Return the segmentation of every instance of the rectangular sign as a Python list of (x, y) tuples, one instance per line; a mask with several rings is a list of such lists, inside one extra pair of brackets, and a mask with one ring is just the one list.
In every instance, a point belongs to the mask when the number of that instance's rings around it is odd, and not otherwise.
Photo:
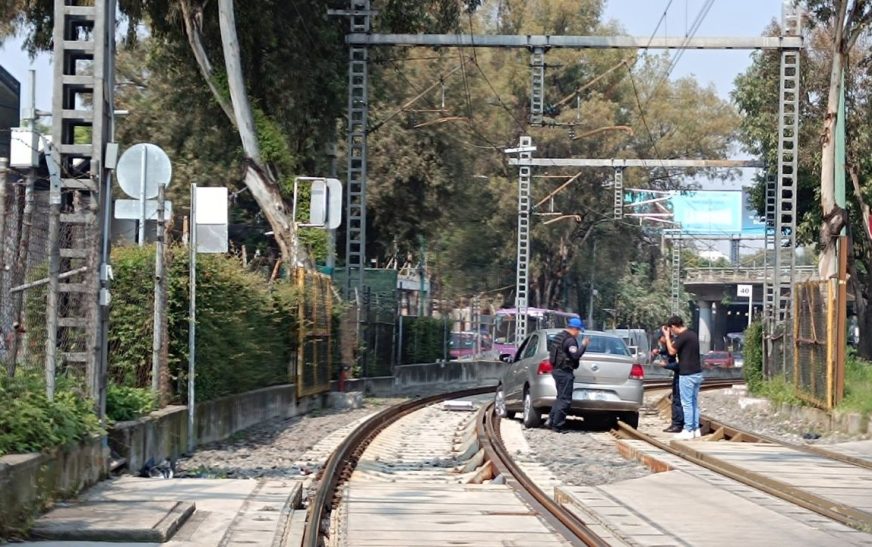
[[(139, 220), (141, 217), (141, 203), (139, 200), (125, 199), (119, 199), (114, 202), (115, 207), (114, 214), (114, 218), (119, 219)], [(146, 200), (146, 220), (153, 221), (157, 219), (157, 200)], [(172, 218), (172, 203), (167, 200), (164, 205), (164, 220), (167, 221)]]
[(196, 189), (196, 223), (213, 225), (228, 224), (228, 189), (225, 187), (198, 187)]
[(753, 285), (737, 285), (737, 297), (743, 297), (750, 298), (753, 293)]

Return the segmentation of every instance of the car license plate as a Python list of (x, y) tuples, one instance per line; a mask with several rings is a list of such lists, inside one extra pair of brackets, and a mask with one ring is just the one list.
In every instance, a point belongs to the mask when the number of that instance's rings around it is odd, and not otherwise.
[(604, 401), (609, 399), (608, 393), (604, 391), (596, 390), (580, 389), (574, 390), (574, 398), (582, 400), (589, 400)]

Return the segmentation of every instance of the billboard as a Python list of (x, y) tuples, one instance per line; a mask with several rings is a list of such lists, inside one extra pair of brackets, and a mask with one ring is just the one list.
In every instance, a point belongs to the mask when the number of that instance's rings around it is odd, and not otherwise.
[(682, 231), (701, 234), (735, 234), (758, 235), (764, 232), (764, 224), (750, 205), (747, 193), (742, 191), (719, 191), (701, 190), (673, 196), (670, 200), (670, 208), (674, 215), (674, 221), (680, 224)]

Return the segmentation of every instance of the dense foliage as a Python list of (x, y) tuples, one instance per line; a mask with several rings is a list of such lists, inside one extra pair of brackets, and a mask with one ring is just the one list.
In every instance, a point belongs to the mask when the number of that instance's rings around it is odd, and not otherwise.
[(764, 378), (763, 371), (763, 331), (761, 322), (759, 320), (752, 322), (745, 332), (744, 345), (744, 357), (743, 372), (746, 383), (750, 391), (754, 392), (758, 391), (762, 384)]
[[(296, 343), (292, 335), (297, 291), (283, 282), (270, 288), (263, 277), (246, 269), (237, 258), (218, 255), (199, 255), (197, 268), (197, 398), (205, 400), (289, 381), (288, 368)], [(151, 368), (151, 357), (154, 255), (153, 247), (124, 247), (113, 250), (114, 277), (110, 340), (110, 374), (116, 383), (132, 387), (146, 387)], [(189, 285), (187, 249), (173, 247), (169, 253), (168, 301), (169, 365), (176, 401), (186, 401), (186, 383), (188, 360), (188, 303)]]
[(108, 418), (114, 422), (133, 420), (147, 414), (156, 408), (156, 398), (151, 388), (138, 388), (111, 384), (107, 387), (106, 398), (106, 413)]
[(92, 401), (84, 397), (63, 378), (59, 378), (55, 397), (51, 402), (46, 398), (44, 381), (31, 375), (19, 373), (13, 380), (4, 375), (0, 380), (0, 399), (3, 403), (0, 407), (0, 456), (8, 454), (36, 452), (70, 444), (101, 432), (99, 421), (93, 411)]
[(403, 322), (403, 347), (402, 364), (432, 363), (446, 358), (449, 331), (449, 325), (445, 320), (426, 317), (404, 317)]

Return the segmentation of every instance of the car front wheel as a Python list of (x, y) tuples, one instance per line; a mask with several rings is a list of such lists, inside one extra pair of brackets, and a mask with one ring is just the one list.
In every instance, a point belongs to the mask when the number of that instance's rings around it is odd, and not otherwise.
[(537, 428), (541, 426), (542, 422), (541, 415), (538, 410), (533, 407), (531, 396), (528, 389), (525, 389), (524, 394), (523, 423), (526, 428)]
[(496, 391), (494, 399), (494, 405), (496, 414), (502, 418), (511, 419), (515, 417), (515, 412), (507, 409), (504, 390), (502, 385), (499, 385)]

